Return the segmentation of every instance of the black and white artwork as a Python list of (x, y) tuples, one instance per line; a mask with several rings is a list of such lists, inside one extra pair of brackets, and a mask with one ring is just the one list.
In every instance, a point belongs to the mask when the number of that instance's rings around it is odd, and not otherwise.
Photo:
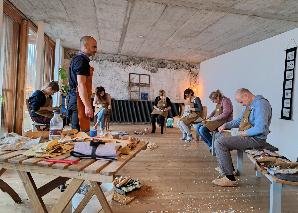
[(290, 108), (289, 107), (291, 106), (291, 100), (289, 99), (284, 99), (284, 107)]
[(285, 83), (285, 87), (283, 88), (288, 89), (292, 89), (292, 80), (287, 80)]
[(298, 47), (294, 47), (286, 50), (284, 77), (283, 86), (282, 108), (281, 113), (281, 119), (290, 120), (292, 119), (292, 115), (293, 103), (292, 98), (293, 100), (294, 82), (294, 78), (296, 62), (297, 48)]
[(288, 61), (287, 64), (287, 70), (292, 69), (294, 69), (294, 61)]
[(288, 61), (293, 60), (294, 60), (295, 56), (295, 51), (290, 51), (292, 52), (288, 52), (287, 55), (287, 59)]
[(293, 79), (293, 75), (294, 71), (292, 70), (288, 71), (286, 71), (286, 79)]
[(282, 116), (286, 117), (290, 117), (290, 109), (286, 108), (283, 108), (283, 111)]
[(290, 90), (285, 90), (285, 98), (289, 99), (289, 98), (293, 97), (291, 96), (292, 92), (291, 90)]

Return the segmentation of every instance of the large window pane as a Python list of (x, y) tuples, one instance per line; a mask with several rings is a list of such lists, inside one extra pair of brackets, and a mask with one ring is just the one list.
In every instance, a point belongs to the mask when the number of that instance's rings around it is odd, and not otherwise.
[[(35, 85), (39, 85), (39, 82), (43, 80), (42, 79), (38, 79), (37, 76), (37, 69), (36, 71), (37, 65), (36, 66), (37, 60), (37, 54), (36, 47), (37, 37), (37, 33), (29, 27), (28, 33), (28, 37), (27, 56), (26, 77), (25, 84), (25, 101), (27, 100), (36, 89), (41, 89)], [(23, 128), (24, 131), (31, 129), (32, 123), (27, 107), (24, 107), (24, 111)], [(26, 103), (24, 103), (24, 106), (26, 106)]]

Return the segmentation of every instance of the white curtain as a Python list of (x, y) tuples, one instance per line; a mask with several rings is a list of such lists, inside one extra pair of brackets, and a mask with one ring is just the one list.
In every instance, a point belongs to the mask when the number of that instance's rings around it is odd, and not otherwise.
[(38, 79), (37, 77), (36, 62), (37, 58), (36, 49), (36, 39), (37, 37), (36, 32), (35, 32), (31, 29), (29, 29), (28, 40), (27, 60), (26, 74), (25, 91), (25, 99), (28, 99), (33, 92), (38, 89), (40, 89), (41, 88), (37, 88), (40, 84), (41, 79)]

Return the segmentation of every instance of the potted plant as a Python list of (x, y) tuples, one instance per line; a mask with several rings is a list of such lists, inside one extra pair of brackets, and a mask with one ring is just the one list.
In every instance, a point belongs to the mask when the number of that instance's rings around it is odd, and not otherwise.
[(65, 102), (66, 96), (68, 92), (69, 88), (68, 81), (68, 75), (67, 71), (63, 68), (62, 67), (58, 69), (59, 79), (60, 89), (62, 100), (62, 113), (66, 112), (66, 108), (65, 107), (66, 103)]

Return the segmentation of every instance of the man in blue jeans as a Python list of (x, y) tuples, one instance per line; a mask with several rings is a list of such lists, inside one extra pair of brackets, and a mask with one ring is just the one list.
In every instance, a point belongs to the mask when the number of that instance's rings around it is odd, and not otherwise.
[(70, 89), (68, 93), (67, 100), (67, 116), (69, 121), (71, 121), (71, 125), (73, 129), (77, 129), (79, 131), (83, 128), (80, 124), (78, 106), (78, 99), (83, 102), (84, 108), (84, 112), (87, 117), (93, 117), (93, 111), (92, 106), (91, 99), (88, 98), (87, 84), (90, 76), (92, 76), (93, 68), (91, 68), (89, 63), (90, 61), (90, 56), (94, 56), (97, 51), (97, 42), (93, 37), (89, 36), (83, 36), (80, 41), (80, 52), (72, 58), (69, 69), (69, 83)]

